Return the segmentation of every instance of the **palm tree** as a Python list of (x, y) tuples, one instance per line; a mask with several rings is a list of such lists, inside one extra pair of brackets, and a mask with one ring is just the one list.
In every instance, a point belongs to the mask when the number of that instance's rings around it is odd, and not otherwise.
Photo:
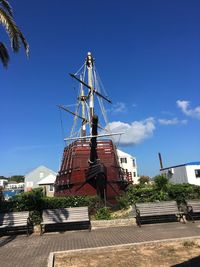
[[(6, 0), (0, 0), (0, 23), (4, 26), (7, 33), (9, 37), (11, 43), (11, 47), (13, 51), (14, 52), (18, 52), (21, 46), (21, 44), (23, 45), (27, 56), (29, 55), (29, 46), (24, 36), (17, 25), (16, 24), (14, 20), (12, 9), (8, 1)], [(0, 41), (0, 59), (5, 67), (7, 67), (9, 60), (9, 56), (8, 51), (4, 43)]]

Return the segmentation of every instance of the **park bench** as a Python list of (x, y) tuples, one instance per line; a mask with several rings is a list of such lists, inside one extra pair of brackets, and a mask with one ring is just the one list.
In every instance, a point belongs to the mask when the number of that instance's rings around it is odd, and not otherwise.
[(141, 224), (157, 222), (168, 222), (175, 221), (183, 219), (183, 222), (185, 222), (183, 217), (184, 213), (180, 211), (175, 201), (165, 201), (161, 202), (141, 203), (137, 203), (134, 205), (136, 221), (139, 227)]
[(49, 209), (43, 210), (42, 216), (41, 229), (41, 234), (42, 234), (47, 231), (53, 231), (57, 230), (59, 231), (72, 230), (76, 230), (87, 229), (91, 230), (91, 226), (89, 217), (88, 208), (89, 207), (75, 207), (73, 208)]
[(186, 207), (187, 209), (186, 218), (193, 221), (193, 223), (195, 219), (199, 219), (200, 217), (200, 200), (188, 200), (186, 201), (187, 203)]
[(25, 211), (21, 212), (16, 212), (0, 213), (0, 235), (12, 232), (21, 231), (19, 232), (25, 231), (29, 236), (29, 232), (31, 228), (31, 226), (29, 222), (29, 213), (28, 211)]

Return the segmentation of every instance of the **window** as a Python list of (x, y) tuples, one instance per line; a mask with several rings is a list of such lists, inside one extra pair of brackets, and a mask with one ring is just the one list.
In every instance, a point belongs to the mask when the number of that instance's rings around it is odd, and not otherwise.
[(49, 190), (50, 192), (54, 191), (54, 187), (53, 184), (50, 184), (49, 186)]
[(123, 163), (127, 163), (127, 158), (120, 158), (120, 162)]
[(41, 177), (39, 178), (43, 178), (44, 176), (44, 172), (40, 172), (39, 176)]
[(133, 159), (133, 167), (137, 166), (136, 165), (135, 163), (135, 159)]
[(33, 182), (32, 181), (28, 181), (26, 184), (27, 187), (33, 187)]
[(196, 169), (195, 172), (195, 174), (196, 178), (200, 178), (200, 169)]
[(133, 177), (136, 177), (136, 172), (133, 172)]

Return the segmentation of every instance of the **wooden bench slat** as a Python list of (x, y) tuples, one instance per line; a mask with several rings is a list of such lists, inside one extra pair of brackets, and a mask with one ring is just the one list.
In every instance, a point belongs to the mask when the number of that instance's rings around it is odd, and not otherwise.
[(179, 215), (182, 219), (183, 213), (179, 211), (177, 204), (175, 201), (167, 201), (163, 202), (141, 203), (136, 203), (135, 206), (135, 216), (137, 221), (140, 227), (142, 221), (146, 221), (149, 219), (154, 220), (156, 221), (165, 217), (172, 218), (176, 218), (177, 215)]
[(45, 230), (45, 226), (47, 225), (51, 225), (56, 227), (56, 225), (66, 225), (72, 223), (88, 223), (89, 226), (90, 224), (90, 220), (88, 212), (88, 207), (76, 207), (74, 208), (69, 208), (55, 209), (43, 210), (42, 218), (43, 220), (41, 224), (43, 228), (43, 232)]
[(9, 229), (10, 230), (21, 230), (23, 229), (27, 231), (27, 235), (29, 231), (28, 219), (29, 217), (29, 212), (27, 211), (23, 212), (16, 212), (0, 213), (0, 230), (5, 230), (5, 231)]
[(193, 223), (194, 221), (194, 219), (199, 219), (200, 217), (200, 200), (186, 200), (187, 204), (186, 207), (187, 213), (186, 217), (187, 215), (188, 219), (192, 219)]

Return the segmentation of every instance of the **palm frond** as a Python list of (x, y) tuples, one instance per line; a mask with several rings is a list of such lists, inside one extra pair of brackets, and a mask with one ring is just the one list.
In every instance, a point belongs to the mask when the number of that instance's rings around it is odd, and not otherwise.
[(21, 40), (21, 42), (22, 42), (26, 52), (26, 54), (29, 58), (30, 49), (29, 45), (22, 32), (18, 29), (19, 31), (19, 33), (18, 33)]
[(12, 9), (8, 1), (6, 0), (0, 0), (0, 3), (5, 10), (7, 12), (8, 12), (11, 17), (13, 17), (13, 14)]
[(17, 36), (18, 32), (16, 29), (16, 26), (14, 21), (10, 15), (5, 12), (5, 10), (0, 7), (0, 22), (5, 28), (8, 34), (11, 41), (12, 43), (12, 40), (15, 35)]
[(21, 41), (25, 49), (27, 56), (29, 55), (29, 46), (25, 38), (22, 33), (17, 26), (14, 21), (12, 17), (8, 14), (0, 7), (0, 22), (5, 28), (9, 36), (11, 42), (11, 46), (14, 52), (18, 52), (20, 48), (21, 45), (20, 42)]
[(9, 55), (7, 49), (3, 43), (1, 41), (0, 44), (0, 59), (2, 62), (5, 68), (6, 67), (7, 67), (9, 60)]

